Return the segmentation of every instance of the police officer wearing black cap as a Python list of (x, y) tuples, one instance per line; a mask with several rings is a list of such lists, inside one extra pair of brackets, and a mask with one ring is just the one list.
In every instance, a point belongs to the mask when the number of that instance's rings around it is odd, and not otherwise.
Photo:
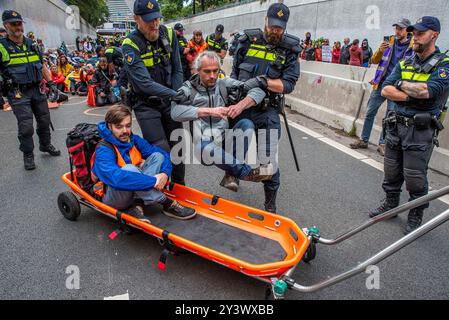
[[(389, 113), (384, 120), (384, 124), (386, 132), (386, 146), (384, 164), (384, 177), (383, 188), (386, 193), (386, 198), (380, 207), (370, 212), (371, 217), (381, 214), (399, 205), (401, 188), (405, 180), (410, 201), (428, 194), (428, 182), (427, 175), (428, 163), (431, 157), (434, 144), (438, 146), (437, 136), (439, 131), (443, 129), (442, 124), (446, 110), (445, 106), (449, 95), (449, 57), (439, 51), (435, 44), (440, 34), (440, 22), (436, 17), (426, 16), (418, 20), (416, 24), (408, 27), (407, 32), (413, 32), (414, 40), (413, 49), (415, 53), (414, 57), (400, 61), (386, 80), (382, 92), (382, 96), (395, 102), (396, 106), (395, 111)], [(424, 210), (429, 207), (428, 203), (410, 211), (404, 233), (407, 234), (418, 228), (422, 222)]]
[[(276, 2), (269, 7), (265, 21), (264, 31), (257, 29), (250, 29), (244, 30), (244, 35), (239, 38), (239, 45), (236, 50), (231, 77), (243, 81), (255, 83), (267, 92), (267, 97), (262, 104), (243, 110), (233, 106), (228, 114), (233, 119), (247, 118), (253, 121), (258, 131), (265, 130), (266, 134), (266, 139), (259, 138), (258, 142), (259, 154), (264, 154), (275, 165), (276, 171), (271, 180), (264, 182), (265, 200), (265, 210), (276, 213), (276, 198), (280, 183), (280, 173), (278, 169), (277, 157), (278, 141), (281, 135), (281, 128), (279, 112), (283, 104), (283, 95), (292, 92), (300, 75), (298, 56), (300, 52), (300, 39), (285, 33), (290, 11), (286, 5)], [(225, 186), (234, 178), (226, 175), (221, 184)], [(278, 134), (272, 135), (273, 131)]]
[(52, 156), (59, 156), (60, 152), (51, 143), (50, 126), (51, 122), (46, 93), (42, 91), (40, 85), (44, 77), (50, 88), (50, 96), (57, 96), (58, 91), (51, 77), (49, 70), (43, 63), (43, 57), (37, 45), (33, 44), (32, 40), (24, 36), (23, 19), (18, 12), (11, 10), (5, 10), (2, 15), (3, 24), (7, 31), (7, 37), (0, 39), (0, 72), (3, 76), (4, 80), (3, 88), (18, 122), (18, 136), (20, 143), (20, 149), (24, 155), (24, 163), (26, 171), (35, 169), (33, 136), (34, 132), (33, 123), (33, 114), (36, 119), (37, 125), (37, 132), (40, 144), (40, 151), (48, 153)]
[(181, 23), (177, 23), (174, 25), (174, 29), (178, 40), (178, 44), (181, 62), (184, 76), (183, 79), (185, 81), (189, 79), (191, 75), (189, 64), (186, 58), (186, 54), (190, 51), (187, 48), (188, 41), (187, 40), (184, 36), (184, 27)]
[(221, 59), (222, 62), (226, 55), (228, 48), (228, 44), (227, 40), (223, 37), (224, 27), (223, 25), (219, 24), (216, 27), (215, 33), (212, 34), (207, 36), (205, 41), (207, 42), (208, 46), (207, 50), (216, 52)]
[[(124, 59), (124, 63), (131, 89), (131, 104), (145, 139), (151, 144), (159, 146), (168, 152), (177, 142), (170, 141), (170, 135), (176, 129), (182, 129), (182, 124), (173, 120), (170, 115), (171, 107), (170, 98), (175, 96), (183, 81), (183, 73), (179, 54), (178, 43), (174, 31), (170, 28), (160, 24), (161, 15), (159, 3), (155, 0), (136, 0), (134, 4), (134, 16), (137, 26), (136, 30), (130, 33), (123, 43), (122, 48)], [(185, 169), (184, 164), (173, 165), (172, 181), (184, 185)]]

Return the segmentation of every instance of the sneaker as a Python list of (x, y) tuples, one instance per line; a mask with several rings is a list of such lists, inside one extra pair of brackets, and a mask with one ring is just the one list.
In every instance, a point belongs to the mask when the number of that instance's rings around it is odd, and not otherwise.
[(55, 156), (60, 156), (61, 154), (60, 150), (58, 150), (51, 144), (47, 146), (40, 146), (39, 150), (42, 152), (44, 152), (48, 153), (52, 156), (57, 157)]
[(168, 216), (174, 218), (182, 220), (188, 220), (193, 218), (196, 216), (196, 212), (193, 208), (186, 207), (180, 204), (176, 201), (173, 201), (171, 205), (166, 208), (164, 206), (163, 211), (163, 213)]
[(239, 180), (235, 177), (226, 173), (221, 182), (220, 181), (220, 186), (224, 187), (234, 192), (237, 192), (239, 187)]
[(385, 144), (380, 144), (377, 149), (377, 151), (381, 156), (385, 156)]
[(140, 220), (147, 223), (151, 224), (151, 221), (145, 216), (143, 212), (143, 208), (139, 206), (133, 206), (127, 210), (126, 213), (131, 216)]
[(350, 148), (355, 149), (367, 149), (368, 147), (368, 142), (366, 142), (363, 140), (359, 139), (359, 140), (355, 142), (350, 144)]
[(32, 153), (30, 154), (24, 154), (24, 164), (25, 170), (32, 170), (36, 169), (36, 166), (34, 160), (34, 154)]
[(404, 235), (406, 235), (412, 232), (421, 226), (423, 218), (424, 209), (418, 208), (420, 209), (417, 208), (410, 210), (408, 217), (407, 223), (403, 231)]
[(262, 165), (256, 169), (252, 169), (248, 176), (246, 176), (241, 180), (255, 182), (260, 182), (268, 180), (271, 180), (274, 174), (274, 169), (272, 164), (268, 164), (266, 165)]

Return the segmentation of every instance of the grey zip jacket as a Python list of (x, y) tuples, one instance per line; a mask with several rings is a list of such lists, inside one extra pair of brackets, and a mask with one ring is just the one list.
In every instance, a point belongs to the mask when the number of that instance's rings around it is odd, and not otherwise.
[[(200, 83), (198, 74), (188, 81), (186, 81), (178, 91), (178, 95), (172, 100), (171, 111), (171, 116), (174, 121), (182, 122), (193, 121), (193, 128), (194, 132), (201, 132), (200, 138), (194, 134), (194, 143), (197, 143), (202, 136), (212, 137), (216, 142), (221, 141), (224, 136), (226, 129), (229, 129), (229, 121), (221, 118), (211, 117), (198, 118), (198, 108), (213, 108), (226, 106), (224, 99), (227, 99), (227, 94), (223, 98), (223, 89), (228, 90), (233, 87), (241, 85), (243, 82), (230, 78), (218, 79), (215, 86), (207, 88)], [(256, 105), (261, 103), (265, 97), (265, 92), (259, 88), (254, 88), (249, 90), (247, 95), (255, 101)]]

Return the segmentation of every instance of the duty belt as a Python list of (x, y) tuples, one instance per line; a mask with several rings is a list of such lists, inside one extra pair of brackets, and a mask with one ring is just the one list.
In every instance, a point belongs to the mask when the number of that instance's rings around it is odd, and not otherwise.
[(388, 117), (383, 120), (384, 123), (389, 124), (394, 123), (398, 123), (406, 126), (409, 127), (414, 125), (414, 119), (409, 117), (406, 117), (398, 115), (395, 115)]

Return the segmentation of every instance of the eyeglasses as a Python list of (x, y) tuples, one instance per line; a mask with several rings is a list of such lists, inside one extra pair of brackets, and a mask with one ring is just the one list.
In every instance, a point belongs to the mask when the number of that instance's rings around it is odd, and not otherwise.
[(18, 26), (22, 26), (23, 24), (23, 22), (21, 21), (17, 21), (15, 22), (10, 22), (11, 25), (17, 27)]

